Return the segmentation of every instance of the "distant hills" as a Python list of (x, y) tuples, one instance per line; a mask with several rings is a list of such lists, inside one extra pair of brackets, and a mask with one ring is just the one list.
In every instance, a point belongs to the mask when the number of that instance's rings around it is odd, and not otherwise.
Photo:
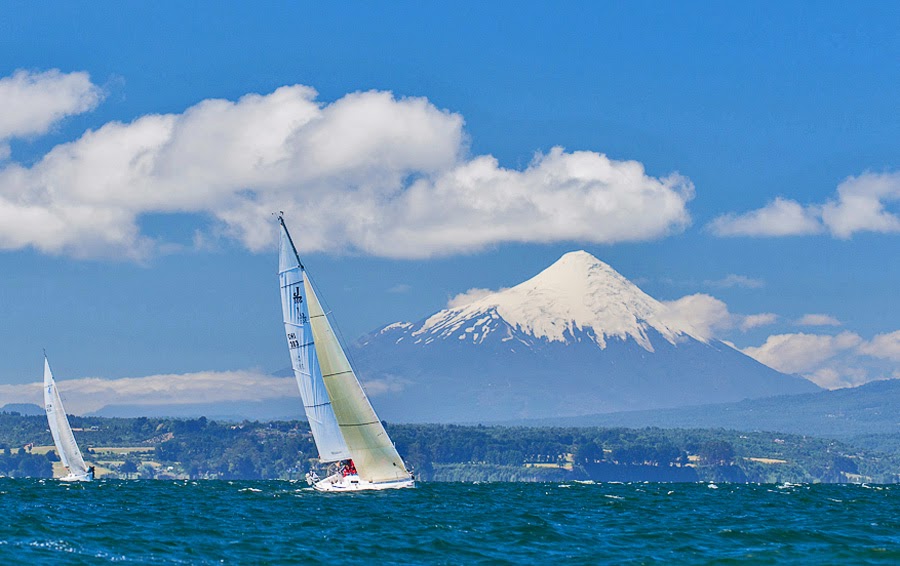
[(894, 379), (869, 383), (858, 387), (816, 393), (747, 400), (741, 402), (669, 409), (608, 413), (566, 418), (540, 419), (514, 422), (536, 426), (603, 426), (681, 428), (722, 428), (744, 431), (773, 431), (843, 439), (874, 434), (900, 434), (900, 380)]
[(585, 251), (568, 253), (535, 277), (512, 288), (488, 294), (466, 304), (443, 310), (414, 323), (393, 323), (365, 337), (351, 348), (351, 355), (381, 417), (391, 422), (493, 422), (687, 406), (820, 391), (818, 386), (800, 377), (781, 374), (722, 342), (705, 338), (690, 326), (673, 319), (669, 309), (609, 266)]
[(305, 416), (298, 391), (296, 398), (269, 399), (264, 401), (245, 401), (206, 403), (145, 405), (108, 405), (84, 416), (99, 417), (112, 417), (127, 418), (140, 416), (162, 418), (197, 418), (203, 416), (209, 419), (222, 421), (237, 422), (245, 420), (271, 421), (278, 420), (305, 420)]
[(24, 416), (28, 416), (45, 415), (45, 410), (41, 407), (32, 403), (10, 403), (0, 407), (0, 412), (13, 413), (17, 413)]

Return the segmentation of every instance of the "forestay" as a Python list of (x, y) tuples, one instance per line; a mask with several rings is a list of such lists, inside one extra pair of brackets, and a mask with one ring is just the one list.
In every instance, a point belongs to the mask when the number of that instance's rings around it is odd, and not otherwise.
[(87, 474), (88, 470), (73, 434), (55, 382), (53, 378), (47, 358), (45, 356), (44, 379), (44, 401), (50, 429), (62, 463), (67, 467), (71, 475), (82, 475)]
[(284, 325), (294, 374), (297, 381), (310, 427), (322, 462), (330, 462), (352, 458), (342, 436), (324, 383), (309, 329), (309, 316), (306, 305), (303, 270), (291, 238), (282, 223), (279, 265), (279, 274)]
[(308, 279), (304, 279), (311, 329), (324, 383), (331, 401), (333, 411), (360, 478), (373, 483), (389, 481), (410, 479), (410, 475), (361, 387)]

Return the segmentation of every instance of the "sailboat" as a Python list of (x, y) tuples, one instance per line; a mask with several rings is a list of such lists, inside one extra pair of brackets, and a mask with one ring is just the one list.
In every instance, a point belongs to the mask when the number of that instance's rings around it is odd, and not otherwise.
[(94, 479), (94, 468), (86, 465), (81, 452), (78, 447), (64, 408), (46, 356), (45, 354), (44, 373), (44, 402), (50, 430), (61, 461), (68, 471), (68, 475), (59, 479), (63, 481), (90, 481)]
[(280, 214), (278, 218), (281, 227), (279, 265), (279, 272), (284, 326), (293, 368), (321, 464), (330, 464), (334, 472), (322, 479), (313, 471), (305, 478), (314, 489), (325, 492), (342, 492), (407, 488), (415, 487), (415, 483), (371, 405), (314, 291), (283, 218)]

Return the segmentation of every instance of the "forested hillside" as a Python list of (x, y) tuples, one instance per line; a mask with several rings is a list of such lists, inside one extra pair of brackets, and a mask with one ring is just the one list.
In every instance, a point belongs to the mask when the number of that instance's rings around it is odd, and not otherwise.
[[(900, 482), (900, 457), (893, 452), (879, 452), (876, 447), (892, 445), (882, 439), (873, 448), (799, 435), (707, 429), (552, 428), (398, 424), (387, 426), (398, 450), (421, 481), (561, 481), (565, 480), (632, 481), (841, 482)], [(227, 479), (301, 479), (316, 462), (315, 447), (306, 421), (222, 423), (205, 419), (102, 418), (69, 416), (85, 458), (97, 466), (100, 477)], [(48, 477), (54, 455), (45, 417), (0, 413), (0, 475)]]

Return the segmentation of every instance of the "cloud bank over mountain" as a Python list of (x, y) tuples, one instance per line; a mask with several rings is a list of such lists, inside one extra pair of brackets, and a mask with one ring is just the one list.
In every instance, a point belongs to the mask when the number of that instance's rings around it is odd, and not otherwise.
[[(274, 377), (255, 370), (238, 370), (221, 372), (200, 372), (184, 374), (167, 374), (139, 377), (126, 377), (111, 379), (91, 377), (58, 380), (58, 385), (67, 411), (74, 414), (83, 414), (98, 410), (107, 405), (187, 405), (199, 402), (214, 403), (237, 401), (248, 402), (279, 398), (297, 399), (299, 405), (299, 393), (294, 379)], [(0, 406), (9, 403), (32, 403), (43, 406), (42, 382), (15, 385), (5, 384), (0, 385)]]
[[(91, 257), (145, 258), (172, 243), (152, 240), (140, 230), (140, 219), (144, 214), (193, 213), (208, 215), (217, 221), (213, 236), (233, 237), (254, 252), (268, 248), (274, 240), (273, 210), (303, 220), (296, 229), (300, 251), (352, 251), (384, 257), (421, 258), (476, 251), (497, 243), (577, 241), (601, 243), (655, 239), (683, 230), (691, 221), (686, 205), (695, 192), (690, 180), (675, 173), (659, 178), (647, 175), (641, 162), (614, 160), (593, 151), (568, 152), (558, 146), (539, 154), (522, 170), (504, 168), (492, 155), (470, 155), (462, 115), (438, 108), (424, 98), (399, 98), (385, 91), (352, 92), (332, 102), (319, 101), (315, 90), (304, 85), (282, 86), (270, 94), (248, 94), (235, 101), (208, 98), (178, 114), (148, 114), (127, 123), (109, 122), (51, 150), (31, 165), (9, 161), (0, 165), (0, 249), (12, 250), (32, 247), (46, 253)], [(101, 91), (82, 73), (49, 72), (37, 75), (17, 74), (0, 82), (0, 108), (29, 99), (51, 101), (42, 105), (43, 113), (24, 112), (21, 121), (0, 122), (0, 137), (40, 134), (62, 116), (87, 110), (99, 103)]]
[(876, 335), (868, 341), (854, 332), (845, 331), (835, 335), (799, 333), (778, 334), (769, 336), (761, 346), (742, 349), (744, 353), (771, 367), (783, 372), (799, 374), (823, 387), (830, 389), (859, 385), (873, 380), (899, 378), (900, 372), (892, 362), (900, 361), (900, 331)]

